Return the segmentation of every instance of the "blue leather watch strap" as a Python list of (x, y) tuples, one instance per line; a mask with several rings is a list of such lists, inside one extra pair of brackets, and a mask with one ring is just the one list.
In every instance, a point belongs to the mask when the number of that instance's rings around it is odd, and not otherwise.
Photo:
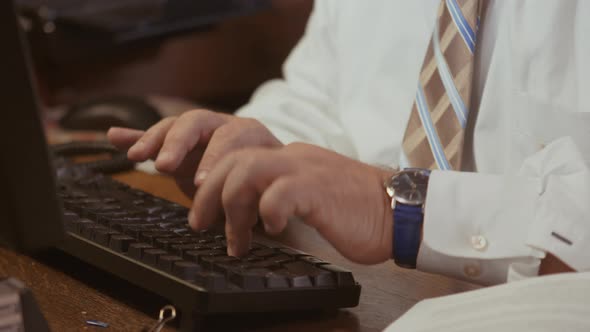
[(423, 219), (423, 215), (422, 206), (411, 206), (398, 203), (393, 211), (393, 250), (392, 257), (397, 265), (410, 268), (415, 268), (421, 239), (421, 234)]

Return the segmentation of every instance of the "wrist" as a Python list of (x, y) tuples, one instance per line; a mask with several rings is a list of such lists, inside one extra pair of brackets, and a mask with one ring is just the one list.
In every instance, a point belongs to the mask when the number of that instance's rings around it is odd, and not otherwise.
[(382, 240), (384, 251), (384, 257), (391, 259), (393, 252), (393, 241), (394, 237), (393, 233), (394, 227), (394, 219), (392, 207), (392, 198), (387, 194), (386, 186), (390, 179), (400, 170), (391, 168), (380, 167), (380, 180), (381, 186), (380, 190), (382, 194), (382, 203), (381, 205), (383, 209), (383, 223)]

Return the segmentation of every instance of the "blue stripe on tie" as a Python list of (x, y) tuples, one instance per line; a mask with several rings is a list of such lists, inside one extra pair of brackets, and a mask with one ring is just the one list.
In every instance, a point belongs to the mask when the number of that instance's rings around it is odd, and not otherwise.
[(469, 24), (462, 12), (456, 0), (446, 0), (446, 4), (450, 14), (457, 27), (459, 32), (469, 49), (472, 54), (474, 53), (475, 47), (476, 36), (474, 31)]
[(435, 29), (433, 35), (433, 47), (434, 53), (437, 63), (437, 68), (446, 92), (449, 97), (450, 102), (462, 128), (465, 128), (467, 120), (468, 110), (460, 94), (455, 85), (453, 77), (440, 48), (438, 24), (435, 24)]
[(416, 106), (428, 140), (435, 160), (439, 169), (443, 170), (447, 170), (451, 169), (448, 161), (445, 156), (444, 151), (431, 119), (426, 102), (423, 89), (421, 85), (422, 84), (418, 84), (418, 89), (416, 97)]

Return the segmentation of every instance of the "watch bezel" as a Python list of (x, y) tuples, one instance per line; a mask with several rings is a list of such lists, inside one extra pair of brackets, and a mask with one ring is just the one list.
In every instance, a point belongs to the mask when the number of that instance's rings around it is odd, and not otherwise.
[(413, 168), (407, 168), (398, 172), (391, 177), (388, 181), (386, 185), (386, 189), (387, 193), (391, 199), (391, 206), (394, 210), (396, 203), (399, 203), (412, 206), (424, 206), (426, 198), (426, 191), (427, 187), (424, 188), (424, 191), (420, 197), (412, 200), (400, 195), (398, 190), (396, 190), (395, 185), (395, 180), (401, 176), (406, 175), (413, 177), (419, 174), (424, 176), (429, 177), (431, 172), (429, 169)]

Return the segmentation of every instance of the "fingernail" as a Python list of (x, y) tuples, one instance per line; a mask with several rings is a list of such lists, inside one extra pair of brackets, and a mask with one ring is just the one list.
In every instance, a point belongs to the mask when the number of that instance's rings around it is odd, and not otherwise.
[(202, 183), (206, 178), (208, 174), (208, 171), (199, 171), (196, 176), (195, 179), (195, 184), (198, 185)]

